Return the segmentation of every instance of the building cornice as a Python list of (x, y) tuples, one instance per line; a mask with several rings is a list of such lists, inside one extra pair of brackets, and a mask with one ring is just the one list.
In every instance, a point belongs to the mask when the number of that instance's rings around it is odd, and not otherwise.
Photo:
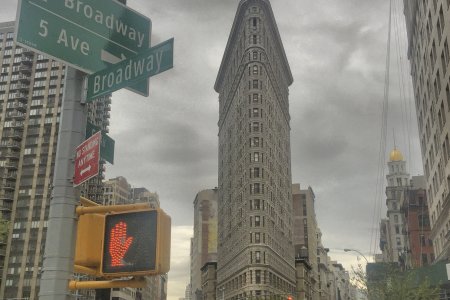
[(269, 17), (268, 20), (271, 24), (271, 28), (275, 38), (275, 46), (282, 58), (283, 69), (284, 69), (288, 79), (288, 86), (292, 84), (293, 78), (279, 32), (271, 6), (269, 0), (241, 0), (239, 4), (235, 18), (232, 27), (229, 39), (228, 39), (224, 54), (215, 84), (214, 89), (219, 93), (225, 78), (230, 58), (233, 53), (232, 48), (235, 44), (239, 34), (239, 29), (242, 25), (242, 22), (245, 18), (246, 9), (252, 4), (259, 4), (261, 8), (263, 8)]

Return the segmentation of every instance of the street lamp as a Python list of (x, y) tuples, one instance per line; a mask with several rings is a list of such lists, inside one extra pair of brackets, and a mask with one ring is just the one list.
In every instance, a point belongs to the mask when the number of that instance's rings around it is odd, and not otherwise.
[(355, 252), (359, 254), (365, 259), (367, 264), (369, 263), (368, 259), (365, 256), (365, 255), (358, 250), (354, 249), (349, 249), (347, 248), (342, 250), (344, 250), (344, 252)]

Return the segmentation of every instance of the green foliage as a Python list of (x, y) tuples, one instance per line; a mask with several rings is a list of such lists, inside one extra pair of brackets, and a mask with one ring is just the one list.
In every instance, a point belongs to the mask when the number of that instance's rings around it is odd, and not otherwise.
[(439, 300), (439, 286), (435, 287), (431, 286), (426, 278), (420, 278), (415, 270), (402, 271), (393, 265), (381, 264), (369, 272), (369, 277), (365, 272), (360, 264), (357, 269), (353, 269), (354, 276), (353, 281), (363, 294), (367, 296), (369, 300)]

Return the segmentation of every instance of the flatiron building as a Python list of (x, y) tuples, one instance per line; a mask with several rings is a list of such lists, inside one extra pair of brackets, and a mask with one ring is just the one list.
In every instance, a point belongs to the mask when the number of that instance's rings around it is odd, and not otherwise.
[(271, 6), (269, 0), (240, 0), (214, 88), (219, 94), (219, 131), (218, 250), (217, 299), (242, 299), (254, 297), (284, 297), (295, 294), (294, 248), (292, 241), (292, 191), (290, 142), (289, 87), (293, 81), (292, 76)]

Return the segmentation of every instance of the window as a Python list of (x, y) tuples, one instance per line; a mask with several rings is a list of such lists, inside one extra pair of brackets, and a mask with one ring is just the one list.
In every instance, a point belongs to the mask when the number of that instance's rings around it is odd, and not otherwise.
[(255, 254), (255, 261), (256, 263), (260, 263), (261, 262), (261, 258), (260, 251), (256, 251)]
[[(259, 227), (260, 225), (260, 216), (255, 216), (255, 227)], [(255, 238), (256, 240), (256, 237)]]
[(253, 71), (252, 70), (253, 75), (258, 75), (259, 74), (259, 70), (258, 66), (254, 65), (252, 69)]
[(258, 80), (253, 80), (252, 85), (253, 89), (258, 89)]
[(260, 270), (256, 270), (255, 273), (255, 282), (256, 284), (260, 284), (261, 282), (261, 272)]
[(258, 233), (255, 233), (255, 243), (260, 243), (260, 233), (256, 232)]
[(426, 246), (426, 240), (424, 235), (420, 235), (420, 242), (421, 246)]
[(252, 146), (257, 147), (259, 147), (259, 143), (260, 145), (259, 141), (259, 137), (255, 137), (251, 140), (253, 140)]
[(257, 152), (256, 151), (253, 155), (254, 159), (252, 160), (255, 162), (259, 162), (259, 153)]
[(257, 60), (258, 58), (258, 52), (254, 51), (253, 54), (253, 60)]
[(253, 44), (257, 44), (257, 35), (253, 35), (252, 38), (252, 42)]
[(260, 210), (260, 201), (259, 199), (255, 199), (254, 202), (254, 209), (256, 210)]

